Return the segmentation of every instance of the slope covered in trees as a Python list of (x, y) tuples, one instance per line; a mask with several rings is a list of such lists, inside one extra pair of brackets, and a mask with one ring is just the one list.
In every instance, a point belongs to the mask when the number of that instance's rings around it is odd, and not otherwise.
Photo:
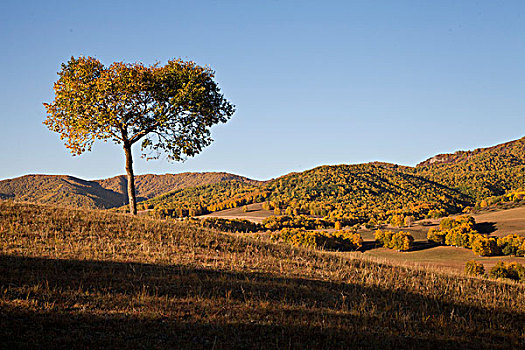
[(457, 192), (418, 176), (410, 174), (407, 168), (390, 164), (376, 163), (354, 165), (323, 166), (301, 173), (290, 174), (272, 181), (265, 187), (270, 193), (269, 199), (274, 205), (286, 210), (313, 215), (327, 216), (333, 219), (344, 218), (350, 218), (384, 220), (390, 215), (396, 213), (421, 217), (427, 215), (431, 210), (438, 211), (453, 212), (458, 211), (468, 202), (468, 198)]
[(459, 151), (453, 154), (444, 154), (433, 157), (417, 165), (414, 173), (448, 187), (456, 189), (469, 196), (474, 200), (480, 200), (492, 196), (504, 195), (507, 191), (525, 187), (525, 137), (520, 139), (487, 148), (482, 148), (471, 151)]
[(161, 196), (142, 203), (146, 208), (161, 210), (169, 216), (177, 217), (190, 215), (189, 211), (196, 215), (240, 206), (251, 203), (264, 201), (266, 206), (275, 210), (277, 214), (326, 216), (333, 220), (345, 220), (352, 223), (373, 220), (388, 220), (391, 215), (396, 214), (414, 215), (419, 218), (428, 215), (430, 211), (457, 212), (465, 205), (470, 203), (467, 198), (458, 192), (409, 173), (406, 168), (390, 164), (370, 163), (371, 164), (324, 166), (300, 173), (293, 173), (260, 185), (235, 181), (223, 182), (217, 184), (185, 189)]
[[(264, 200), (266, 209), (275, 210), (275, 214), (297, 215), (304, 214), (327, 218), (333, 221), (342, 221), (347, 223), (366, 222), (374, 223), (389, 222), (396, 214), (415, 218), (434, 217), (459, 212), (468, 206), (474, 206), (480, 199), (501, 194), (525, 186), (525, 137), (518, 140), (492, 147), (470, 151), (461, 151), (448, 155), (439, 155), (421, 163), (416, 168), (378, 162), (354, 165), (323, 166), (299, 173), (292, 173), (264, 183), (233, 187), (222, 185), (184, 191), (146, 203), (152, 208), (159, 207), (176, 210), (179, 216), (193, 207), (192, 213), (205, 213), (234, 207)], [(256, 190), (257, 195), (250, 194)], [(258, 193), (264, 194), (263, 199)]]

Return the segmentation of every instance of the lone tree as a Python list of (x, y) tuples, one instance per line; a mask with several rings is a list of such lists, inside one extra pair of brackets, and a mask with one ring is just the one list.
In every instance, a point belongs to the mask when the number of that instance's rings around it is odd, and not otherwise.
[(50, 130), (57, 132), (74, 155), (78, 155), (91, 148), (95, 140), (112, 141), (122, 145), (126, 158), (126, 168), (128, 183), (128, 193), (130, 212), (136, 216), (136, 203), (133, 168), (132, 145), (141, 140), (141, 151), (143, 156), (154, 159), (165, 153), (170, 160), (179, 161), (197, 154), (213, 141), (210, 136), (210, 127), (220, 122), (225, 122), (234, 114), (234, 106), (223, 97), (217, 84), (214, 80), (214, 72), (209, 68), (199, 66), (191, 61), (171, 60), (164, 66), (145, 66), (141, 63), (129, 64), (116, 62), (106, 67), (97, 59), (90, 57), (72, 58), (68, 62), (62, 65), (58, 80), (54, 85), (55, 99), (51, 104), (43, 103), (48, 114), (44, 123)]

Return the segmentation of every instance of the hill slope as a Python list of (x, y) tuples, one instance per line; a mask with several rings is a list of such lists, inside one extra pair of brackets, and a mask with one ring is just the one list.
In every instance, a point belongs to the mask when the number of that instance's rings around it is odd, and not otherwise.
[[(139, 175), (135, 176), (136, 196), (141, 199), (148, 199), (173, 191), (184, 188), (213, 184), (225, 181), (236, 181), (251, 184), (255, 184), (259, 181), (249, 179), (245, 177), (233, 174), (222, 172), (215, 172), (193, 173), (189, 172), (187, 173), (171, 174), (157, 175), (153, 174)], [(111, 178), (100, 180), (94, 180), (104, 188), (120, 193), (127, 197), (127, 177), (122, 175)]]
[[(71, 207), (82, 208), (97, 208), (102, 209), (122, 206), (127, 203), (127, 180), (124, 175), (102, 180), (89, 181), (65, 175), (26, 175), (17, 178), (0, 181), (0, 199), (12, 199), (18, 201), (23, 201), (46, 204), (54, 204)], [(232, 180), (248, 183), (257, 183), (257, 181), (233, 174), (208, 172), (209, 173), (191, 173), (156, 175), (139, 175), (135, 177), (136, 190), (138, 199), (143, 200), (177, 189)]]
[(0, 198), (46, 204), (58, 204), (63, 206), (81, 208), (109, 208), (121, 205), (125, 203), (125, 198), (119, 193), (104, 188), (97, 183), (76, 178), (71, 176), (61, 175), (26, 175), (17, 178), (0, 181)]
[(457, 212), (465, 205), (470, 204), (468, 197), (446, 187), (413, 174), (409, 168), (383, 163), (368, 163), (370, 164), (325, 166), (299, 173), (294, 173), (260, 184), (251, 184), (229, 181), (200, 187), (183, 189), (154, 198), (143, 203), (149, 207), (159, 210), (169, 209), (172, 216), (186, 216), (191, 212), (197, 215), (240, 206), (256, 202), (267, 201), (271, 209), (278, 208), (284, 213), (306, 214), (320, 216), (328, 216), (334, 219), (341, 218), (352, 220), (358, 219), (367, 221), (371, 218), (383, 220), (393, 213), (401, 213), (419, 216), (425, 215), (431, 210), (442, 210), (448, 212)]
[(456, 189), (476, 200), (492, 196), (502, 195), (509, 190), (525, 187), (525, 137), (520, 139), (487, 148), (482, 148), (471, 151), (459, 151), (453, 154), (442, 154), (431, 158), (417, 165), (414, 173), (448, 187)]
[(468, 349), (521, 348), (525, 342), (525, 286), (388, 265), (317, 251), (288, 247), (219, 233), (177, 223), (156, 221), (115, 214), (0, 202), (0, 339), (1, 348), (180, 348), (184, 349), (279, 348), (307, 349), (346, 348), (443, 348)]
[(460, 210), (463, 206), (469, 202), (467, 197), (458, 192), (419, 176), (410, 173), (410, 168), (384, 163), (370, 163), (366, 164), (327, 166), (320, 167), (300, 173), (295, 173), (284, 176), (269, 183), (265, 188), (270, 194), (270, 200), (280, 202), (279, 206), (297, 208), (301, 211), (316, 215), (328, 215), (334, 217), (341, 217), (348, 213), (356, 216), (379, 216), (389, 211), (397, 211), (415, 214), (426, 212), (430, 209), (443, 209), (449, 212)]

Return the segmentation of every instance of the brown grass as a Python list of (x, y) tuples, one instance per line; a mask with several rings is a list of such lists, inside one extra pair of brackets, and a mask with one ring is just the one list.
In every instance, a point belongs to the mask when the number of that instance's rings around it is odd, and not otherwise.
[(273, 244), (244, 237), (237, 237), (173, 222), (162, 222), (97, 211), (76, 211), (51, 207), (0, 202), (0, 347), (83, 348), (347, 348), (519, 348), (525, 346), (525, 286), (514, 283), (493, 281), (379, 263), (363, 259)]
[(243, 207), (234, 208), (220, 211), (200, 216), (197, 218), (215, 217), (227, 219), (242, 219), (249, 220), (256, 223), (260, 223), (266, 218), (275, 215), (273, 210), (266, 210), (262, 208), (262, 203), (256, 203), (254, 204), (247, 205), (248, 211), (245, 212)]

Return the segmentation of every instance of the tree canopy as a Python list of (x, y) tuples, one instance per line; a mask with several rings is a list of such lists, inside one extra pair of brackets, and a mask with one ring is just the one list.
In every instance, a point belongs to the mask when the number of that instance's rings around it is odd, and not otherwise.
[(54, 84), (55, 100), (51, 103), (43, 103), (48, 114), (44, 124), (51, 130), (59, 133), (72, 153), (77, 155), (90, 150), (95, 140), (112, 141), (122, 145), (126, 154), (126, 168), (128, 175), (128, 194), (131, 212), (136, 214), (133, 176), (131, 146), (140, 140), (142, 155), (150, 158), (156, 158), (165, 153), (168, 159), (178, 161), (195, 155), (212, 142), (210, 127), (218, 123), (227, 121), (234, 114), (234, 106), (225, 99), (214, 79), (214, 72), (208, 67), (202, 67), (191, 61), (171, 60), (164, 66), (157, 64), (148, 67), (140, 63), (130, 63), (116, 62), (107, 67), (94, 57), (72, 57), (68, 62), (62, 65), (58, 81)]

